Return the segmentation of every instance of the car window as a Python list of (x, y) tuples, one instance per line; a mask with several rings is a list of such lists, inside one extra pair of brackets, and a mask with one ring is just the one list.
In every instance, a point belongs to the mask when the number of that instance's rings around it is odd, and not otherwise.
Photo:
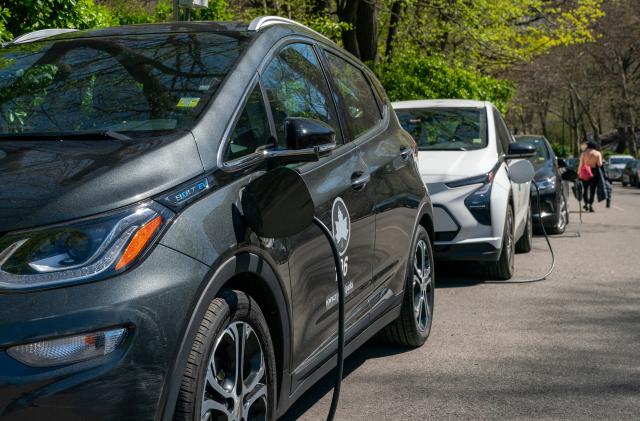
[(258, 84), (253, 90), (248, 99), (232, 133), (224, 157), (225, 161), (236, 159), (254, 152), (272, 141), (265, 104)]
[(550, 158), (549, 150), (546, 146), (545, 141), (539, 138), (518, 138), (517, 141), (519, 143), (530, 145), (534, 147), (536, 151), (536, 156), (529, 158), (530, 162), (535, 166), (544, 164), (544, 162)]
[(377, 124), (382, 118), (380, 111), (371, 86), (362, 71), (345, 60), (331, 53), (327, 52), (327, 59), (329, 72), (342, 98), (352, 135), (354, 139)]
[(501, 115), (498, 110), (494, 108), (493, 110), (494, 114), (494, 120), (498, 144), (498, 148), (499, 154), (504, 154), (508, 153), (509, 148), (509, 144), (512, 143), (512, 137)]
[(336, 133), (336, 138), (341, 139), (341, 132), (334, 104), (325, 78), (313, 47), (307, 44), (298, 43), (286, 46), (270, 63), (262, 76), (263, 86), (266, 90), (276, 129), (278, 146), (285, 146), (284, 129), (285, 119), (289, 117), (301, 117), (317, 119), (330, 125)]
[(130, 137), (144, 137), (178, 129), (188, 129), (216, 92), (222, 81), (244, 50), (247, 41), (241, 36), (213, 33), (171, 33), (43, 41), (6, 46), (0, 54), (0, 134), (80, 134), (84, 132), (109, 131), (125, 132)]
[(487, 129), (486, 114), (482, 108), (465, 108), (459, 107), (453, 108), (435, 107), (433, 108), (409, 109), (397, 109), (396, 113), (401, 124), (405, 130), (409, 132), (416, 141), (420, 150), (473, 150), (485, 148), (487, 144)]

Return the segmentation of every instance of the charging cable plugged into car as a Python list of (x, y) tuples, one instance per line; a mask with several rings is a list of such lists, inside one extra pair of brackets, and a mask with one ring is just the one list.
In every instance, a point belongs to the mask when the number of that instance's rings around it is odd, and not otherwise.
[[(540, 188), (534, 179), (535, 173), (533, 166), (529, 161), (524, 159), (515, 163), (509, 167), (509, 175), (514, 182), (521, 184), (531, 182), (535, 189), (536, 193), (536, 206), (541, 210), (540, 193)], [(552, 274), (555, 269), (556, 263), (555, 253), (548, 234), (543, 223), (542, 218), (539, 218), (540, 226), (542, 232), (548, 247), (549, 252), (551, 256), (551, 265), (545, 274), (540, 277), (529, 279), (523, 279), (504, 281), (486, 281), (489, 283), (512, 284), (534, 283), (544, 281)], [(507, 159), (527, 158), (529, 154), (523, 150), (521, 154), (517, 155), (507, 156)], [(535, 148), (530, 151), (535, 152)]]
[(333, 420), (336, 412), (339, 399), (343, 371), (344, 353), (345, 317), (344, 313), (345, 303), (344, 276), (337, 245), (331, 231), (321, 220), (314, 215), (315, 207), (310, 193), (304, 181), (298, 172), (287, 167), (277, 167), (254, 180), (246, 186), (242, 194), (242, 207), (247, 225), (260, 237), (273, 238), (284, 238), (301, 232), (313, 224), (321, 230), (329, 242), (333, 256), (337, 276), (338, 296), (338, 317), (337, 364), (336, 377), (330, 409), (327, 417), (328, 421)]

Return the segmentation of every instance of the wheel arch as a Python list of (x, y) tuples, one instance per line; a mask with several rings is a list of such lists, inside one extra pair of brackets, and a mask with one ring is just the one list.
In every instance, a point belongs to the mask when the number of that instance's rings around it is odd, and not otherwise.
[(190, 316), (182, 335), (179, 351), (167, 373), (155, 419), (171, 421), (174, 413), (182, 376), (185, 369), (189, 353), (200, 323), (211, 301), (217, 297), (221, 290), (228, 288), (238, 289), (250, 295), (259, 305), (267, 321), (276, 355), (276, 370), (278, 378), (278, 393), (277, 400), (279, 405), (283, 395), (287, 396), (289, 380), (285, 377), (289, 370), (291, 345), (290, 341), (291, 335), (290, 312), (283, 284), (268, 259), (263, 257), (256, 251), (243, 251), (231, 256), (215, 267), (196, 295), (190, 310)]

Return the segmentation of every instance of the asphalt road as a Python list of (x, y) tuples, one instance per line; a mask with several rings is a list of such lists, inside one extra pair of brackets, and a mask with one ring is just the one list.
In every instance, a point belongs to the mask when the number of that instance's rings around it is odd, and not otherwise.
[[(623, 188), (616, 183), (612, 209), (606, 209), (603, 203), (595, 206), (596, 213), (583, 215), (583, 225), (578, 225), (577, 202), (572, 202), (572, 220), (565, 236), (552, 238), (558, 261), (556, 271), (544, 282), (523, 284), (486, 282), (477, 276), (474, 268), (454, 272), (450, 267), (436, 272), (437, 285), (434, 323), (430, 339), (421, 349), (409, 349), (367, 344), (347, 359), (343, 392), (336, 420), (510, 419), (640, 419), (640, 188)], [(331, 373), (305, 394), (286, 415), (285, 419), (321, 420), (325, 418), (330, 403), (333, 378)], [(532, 253), (516, 256), (517, 278), (529, 278), (544, 274), (550, 262), (544, 238), (536, 236)]]

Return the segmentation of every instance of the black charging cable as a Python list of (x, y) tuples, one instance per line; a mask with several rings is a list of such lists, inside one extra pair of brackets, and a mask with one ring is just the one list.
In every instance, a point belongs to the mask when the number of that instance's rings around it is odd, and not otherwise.
[(331, 231), (327, 227), (320, 219), (314, 216), (313, 222), (323, 233), (329, 242), (331, 247), (337, 274), (338, 294), (338, 341), (337, 358), (336, 377), (331, 404), (329, 412), (327, 416), (327, 421), (331, 421), (334, 419), (339, 400), (344, 362), (345, 311), (344, 313), (345, 303), (345, 297), (343, 271), (337, 246)]

